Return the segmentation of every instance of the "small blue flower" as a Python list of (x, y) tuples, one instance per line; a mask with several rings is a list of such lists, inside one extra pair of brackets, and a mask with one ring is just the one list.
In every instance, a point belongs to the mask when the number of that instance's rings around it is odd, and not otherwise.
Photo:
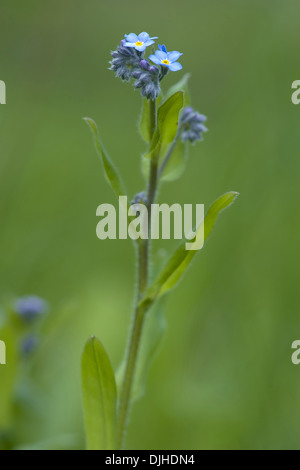
[(149, 56), (149, 59), (157, 65), (160, 65), (166, 67), (173, 72), (178, 71), (182, 69), (182, 65), (178, 62), (177, 61), (182, 54), (183, 56), (183, 54), (177, 51), (167, 52), (165, 45), (159, 45), (159, 50), (156, 51), (154, 56), (153, 54)]
[(127, 35), (125, 34), (126, 41), (124, 44), (125, 47), (130, 47), (134, 48), (138, 51), (141, 52), (145, 51), (146, 48), (151, 45), (154, 44), (154, 39), (157, 39), (157, 37), (150, 37), (149, 33), (143, 32), (138, 35), (131, 33)]
[(16, 313), (20, 315), (24, 320), (29, 322), (34, 320), (38, 317), (46, 313), (48, 309), (48, 304), (42, 299), (38, 297), (34, 296), (23, 297), (18, 299), (15, 304), (15, 309)]
[(38, 337), (34, 335), (30, 335), (22, 339), (20, 346), (20, 351), (22, 355), (23, 356), (27, 356), (34, 352), (39, 344), (39, 342), (40, 342)]
[(146, 191), (143, 191), (136, 194), (131, 202), (131, 205), (138, 204), (143, 204), (147, 206), (148, 204), (148, 199)]

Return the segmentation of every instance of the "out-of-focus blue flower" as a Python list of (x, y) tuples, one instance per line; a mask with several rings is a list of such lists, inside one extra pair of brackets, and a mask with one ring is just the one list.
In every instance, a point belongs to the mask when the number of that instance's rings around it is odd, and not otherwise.
[(38, 337), (34, 335), (30, 335), (22, 339), (20, 346), (20, 351), (23, 356), (27, 356), (34, 352), (39, 344), (39, 342), (40, 342)]
[(25, 320), (30, 322), (34, 320), (38, 317), (46, 313), (48, 309), (48, 305), (46, 301), (36, 296), (28, 296), (17, 299), (15, 303), (15, 311)]
[(143, 32), (138, 35), (134, 33), (126, 34), (125, 35), (126, 40), (124, 44), (125, 47), (130, 47), (134, 48), (138, 51), (141, 52), (145, 51), (146, 48), (151, 45), (156, 41), (153, 40), (158, 38), (156, 37), (150, 37), (149, 33)]
[(158, 68), (149, 64), (149, 62), (143, 59), (140, 63), (140, 67), (135, 69), (132, 74), (132, 76), (135, 80), (134, 87), (140, 89), (141, 95), (149, 100), (156, 100), (160, 93), (159, 72)]
[(207, 118), (203, 115), (194, 110), (190, 107), (186, 107), (183, 111), (180, 120), (180, 125), (182, 130), (181, 137), (182, 142), (189, 141), (193, 143), (197, 140), (203, 140), (202, 133), (208, 130), (205, 125), (203, 125)]
[(152, 53), (149, 57), (149, 59), (157, 65), (160, 65), (166, 67), (173, 72), (178, 71), (182, 69), (182, 65), (178, 62), (177, 61), (182, 54), (183, 56), (183, 54), (177, 51), (167, 52), (165, 45), (159, 45), (159, 50), (156, 51), (154, 56)]
[(148, 199), (146, 191), (143, 191), (136, 194), (131, 202), (131, 205), (138, 204), (143, 204), (147, 206), (148, 204)]

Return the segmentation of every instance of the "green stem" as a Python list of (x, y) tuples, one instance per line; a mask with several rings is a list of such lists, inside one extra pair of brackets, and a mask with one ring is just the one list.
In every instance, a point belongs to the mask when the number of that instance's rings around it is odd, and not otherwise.
[[(140, 345), (145, 315), (150, 307), (139, 307), (139, 302), (148, 285), (149, 271), (149, 239), (139, 241), (138, 248), (138, 286), (137, 303), (134, 314), (133, 323), (128, 346), (127, 353), (124, 377), (121, 387), (118, 408), (117, 449), (121, 449), (124, 444), (124, 436), (127, 425), (129, 411), (130, 405), (132, 388), (136, 366)], [(156, 157), (151, 160), (148, 190), (148, 233), (150, 233), (151, 213), (151, 205), (154, 201), (157, 187), (158, 167), (158, 158)], [(151, 136), (153, 137), (157, 124), (157, 119), (156, 102), (151, 100), (150, 103), (150, 120)]]
[(164, 158), (164, 159), (158, 171), (158, 176), (159, 178), (162, 174), (174, 150), (179, 138), (181, 130), (182, 129), (180, 125), (174, 140), (170, 146), (167, 153)]
[(119, 450), (123, 448), (125, 434), (125, 430), (127, 425), (131, 393), (134, 375), (142, 331), (145, 311), (140, 309), (139, 307), (136, 307), (129, 345), (126, 362), (126, 367), (121, 389), (118, 411), (117, 447)]

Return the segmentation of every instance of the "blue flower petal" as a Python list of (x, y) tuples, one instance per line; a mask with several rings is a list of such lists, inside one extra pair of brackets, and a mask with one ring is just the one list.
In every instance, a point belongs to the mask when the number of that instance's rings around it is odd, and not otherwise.
[(134, 43), (130, 42), (125, 42), (124, 46), (127, 47), (135, 47), (135, 41)]
[(157, 56), (152, 54), (149, 56), (149, 60), (150, 60), (154, 63), (158, 65), (162, 64), (161, 63), (161, 60), (156, 57)]
[(174, 72), (177, 71), (181, 70), (182, 69), (182, 65), (180, 63), (176, 62), (175, 62), (173, 63), (172, 63), (168, 66), (170, 70)]
[(127, 35), (125, 33), (125, 37), (127, 41), (128, 42), (133, 43), (137, 42), (138, 38), (138, 37), (135, 33), (131, 33)]
[(147, 32), (143, 32), (138, 35), (138, 40), (142, 42), (144, 42), (149, 41), (147, 40), (151, 37), (150, 36)]
[(146, 47), (147, 47), (146, 44), (144, 44), (140, 46), (134, 45), (136, 46), (134, 46), (136, 50), (141, 52), (145, 51)]
[(161, 61), (167, 59), (167, 53), (166, 53), (162, 51), (155, 51), (155, 56)]
[(177, 51), (173, 51), (168, 53), (168, 60), (171, 62), (176, 62), (181, 55), (183, 55), (183, 54)]
[(152, 45), (153, 43), (154, 45), (154, 41), (153, 40), (149, 40), (147, 41), (143, 44), (147, 47)]
[(158, 45), (159, 50), (163, 52), (167, 53), (167, 50), (165, 45)]

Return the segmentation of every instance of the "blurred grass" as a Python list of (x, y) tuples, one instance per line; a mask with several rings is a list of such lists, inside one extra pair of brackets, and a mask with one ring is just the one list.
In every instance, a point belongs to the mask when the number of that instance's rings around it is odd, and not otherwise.
[[(87, 336), (93, 333), (101, 338), (115, 366), (119, 363), (125, 343), (134, 289), (134, 252), (130, 241), (101, 242), (95, 237), (96, 207), (103, 202), (114, 202), (114, 197), (105, 181), (87, 127), (80, 118), (89, 115), (97, 121), (105, 144), (121, 171), (132, 196), (143, 188), (139, 159), (144, 146), (137, 134), (136, 124), (140, 106), (139, 93), (116, 79), (108, 69), (109, 51), (115, 47), (124, 33), (146, 31), (158, 36), (171, 49), (183, 51), (184, 70), (192, 75), (190, 84), (194, 107), (208, 116), (209, 131), (203, 143), (192, 148), (188, 168), (179, 183), (165, 185), (160, 192), (160, 201), (209, 204), (226, 190), (238, 190), (241, 195), (237, 203), (219, 221), (210, 239), (179, 287), (165, 304), (169, 327), (160, 354), (152, 369), (146, 395), (134, 408), (128, 436), (128, 447), (145, 449), (300, 448), (298, 433), (300, 398), (300, 385), (297, 368), (290, 363), (290, 346), (299, 331), (299, 220), (297, 216), (299, 195), (299, 109), (291, 104), (290, 88), (298, 73), (299, 1), (226, 0), (154, 1), (146, 7), (135, 1), (126, 4), (118, 0), (108, 2), (71, 0), (46, 2), (2, 0), (0, 10), (1, 51), (1, 78), (7, 84), (7, 105), (0, 108), (0, 253), (0, 293), (3, 305), (16, 295), (35, 293), (48, 299), (52, 306), (46, 339), (34, 369), (37, 390), (44, 390), (41, 421), (25, 415), (19, 425), (19, 445), (75, 432), (83, 446), (80, 394), (80, 356)], [(172, 83), (182, 75), (174, 75), (167, 79)]]

